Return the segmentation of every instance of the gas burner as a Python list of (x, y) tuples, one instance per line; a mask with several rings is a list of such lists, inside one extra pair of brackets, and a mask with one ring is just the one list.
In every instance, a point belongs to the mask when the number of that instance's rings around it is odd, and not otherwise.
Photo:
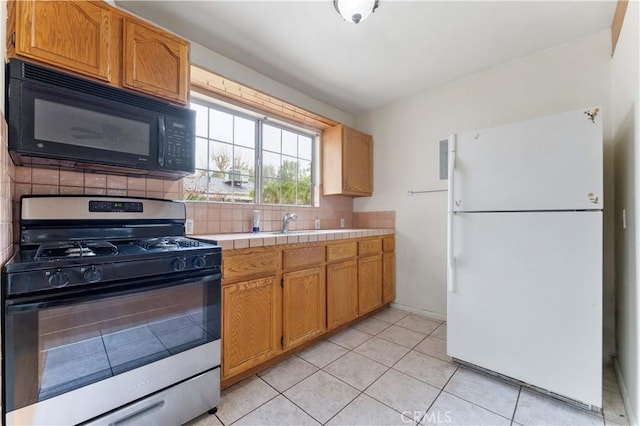
[(65, 241), (63, 242), (54, 242), (41, 244), (38, 248), (34, 257), (35, 260), (51, 260), (65, 258), (74, 258), (115, 255), (119, 253), (116, 246), (106, 241)]
[(137, 240), (135, 244), (147, 250), (157, 249), (164, 250), (174, 250), (178, 249), (182, 247), (195, 247), (199, 246), (199, 242), (191, 239), (180, 237), (163, 237), (159, 238), (153, 238), (145, 240)]

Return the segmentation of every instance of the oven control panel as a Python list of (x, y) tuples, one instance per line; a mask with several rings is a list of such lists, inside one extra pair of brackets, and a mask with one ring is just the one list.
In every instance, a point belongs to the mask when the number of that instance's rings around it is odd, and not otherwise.
[(89, 201), (89, 212), (115, 212), (138, 213), (143, 213), (143, 202), (130, 202), (95, 200), (91, 200), (93, 201)]
[(155, 279), (170, 280), (174, 275), (181, 274), (179, 279), (206, 274), (221, 274), (221, 252), (217, 251), (205, 253), (187, 253), (175, 256), (165, 256), (133, 260), (109, 261), (101, 262), (97, 260), (79, 265), (72, 265), (34, 269), (8, 275), (7, 291), (9, 295), (17, 295), (48, 290), (90, 285), (101, 285), (128, 280), (138, 284), (140, 279), (157, 280)]

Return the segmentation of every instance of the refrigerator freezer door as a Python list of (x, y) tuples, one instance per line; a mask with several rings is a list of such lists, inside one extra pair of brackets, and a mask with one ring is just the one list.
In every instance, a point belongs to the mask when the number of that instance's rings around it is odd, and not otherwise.
[(449, 183), (453, 188), (454, 211), (514, 211), (603, 209), (602, 154), (602, 123), (601, 114), (596, 115), (592, 121), (584, 111), (594, 112), (593, 108), (559, 114), (474, 132), (465, 133), (457, 135), (455, 156), (453, 178)]
[(581, 402), (602, 408), (601, 380), (602, 347), (602, 213), (598, 211), (586, 212), (484, 213), (459, 213), (454, 215), (455, 290), (448, 293), (448, 318), (447, 353), (451, 356)]

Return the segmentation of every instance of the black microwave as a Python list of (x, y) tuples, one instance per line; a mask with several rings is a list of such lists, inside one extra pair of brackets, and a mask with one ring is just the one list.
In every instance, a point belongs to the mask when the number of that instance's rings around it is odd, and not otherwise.
[(20, 60), (12, 59), (7, 65), (6, 115), (9, 129), (8, 144), (10, 154), (15, 164), (123, 174), (131, 176), (148, 176), (175, 179), (194, 173), (195, 159), (195, 111), (132, 92), (115, 88)]

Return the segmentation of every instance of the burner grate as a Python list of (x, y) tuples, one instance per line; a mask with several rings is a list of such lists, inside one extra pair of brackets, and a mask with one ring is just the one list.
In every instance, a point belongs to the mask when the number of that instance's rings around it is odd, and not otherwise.
[(65, 258), (76, 258), (114, 255), (118, 254), (118, 250), (116, 246), (106, 241), (66, 241), (62, 242), (53, 242), (41, 244), (38, 248), (34, 257), (35, 260), (49, 260)]
[(153, 238), (145, 240), (140, 240), (136, 241), (136, 244), (146, 250), (160, 249), (165, 250), (173, 250), (177, 249), (181, 247), (197, 247), (201, 244), (197, 241), (186, 238), (180, 237), (163, 237), (161, 238)]

